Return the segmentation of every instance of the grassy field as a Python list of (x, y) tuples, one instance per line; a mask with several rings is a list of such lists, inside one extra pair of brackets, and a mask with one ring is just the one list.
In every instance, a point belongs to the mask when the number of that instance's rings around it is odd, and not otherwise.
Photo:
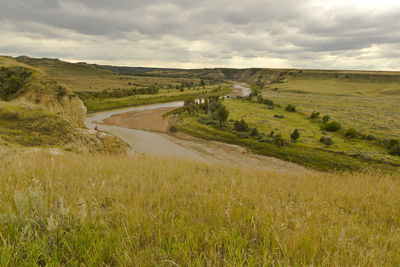
[[(323, 170), (340, 169), (361, 169), (378, 168), (398, 170), (400, 163), (400, 156), (390, 155), (386, 143), (382, 140), (365, 140), (360, 137), (350, 138), (345, 136), (347, 128), (334, 132), (324, 131), (321, 117), (310, 120), (310, 116), (297, 112), (286, 111), (284, 107), (272, 106), (255, 102), (254, 97), (252, 102), (239, 99), (231, 100), (225, 100), (221, 103), (229, 110), (229, 121), (221, 128), (216, 121), (210, 121), (209, 116), (200, 112), (198, 116), (181, 115), (179, 126), (181, 130), (189, 134), (203, 138), (241, 145), (256, 153), (280, 158), (298, 163), (306, 166)], [(245, 132), (235, 131), (233, 125), (235, 120), (240, 121), (243, 118), (248, 124), (249, 129)], [(320, 141), (321, 136), (332, 138), (333, 144), (328, 146)], [(287, 145), (277, 146), (274, 138), (279, 134)], [(290, 136), (296, 128), (299, 132), (301, 137), (294, 142)], [(251, 131), (256, 127), (258, 131), (257, 136), (251, 136)]]
[(12, 153), (1, 156), (0, 183), (5, 186), (0, 187), (0, 262), (1, 266), (30, 265), (124, 265), (157, 266), (288, 265), (331, 265), (340, 266), (363, 265), (395, 266), (400, 264), (399, 239), (400, 218), (397, 210), (400, 204), (399, 180), (394, 177), (377, 174), (325, 174), (307, 171), (296, 173), (278, 173), (204, 164), (175, 159), (162, 159), (147, 157), (138, 157), (64, 154), (36, 153)]
[(362, 132), (366, 132), (384, 138), (400, 138), (400, 73), (382, 72), (369, 73), (339, 72), (336, 74), (332, 72), (320, 74), (316, 73), (307, 73), (287, 74), (283, 76), (283, 83), (265, 84), (262, 91), (263, 96), (283, 105), (292, 104), (298, 106), (298, 110), (308, 114), (314, 111), (318, 111), (322, 114), (327, 114), (339, 121), (346, 127), (352, 127)]

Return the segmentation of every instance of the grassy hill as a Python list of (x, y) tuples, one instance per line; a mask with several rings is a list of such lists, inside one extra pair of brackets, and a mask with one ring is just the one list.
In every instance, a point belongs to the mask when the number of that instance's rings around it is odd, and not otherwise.
[(0, 145), (5, 146), (46, 147), (53, 147), (80, 152), (93, 152), (124, 153), (127, 149), (127, 145), (117, 138), (107, 134), (95, 133), (83, 129), (86, 111), (80, 99), (66, 87), (62, 86), (41, 70), (7, 57), (0, 57)]
[(285, 265), (329, 265), (342, 266), (363, 265), (396, 266), (400, 264), (399, 239), (400, 217), (397, 211), (400, 204), (399, 180), (397, 176), (387, 176), (377, 173), (328, 174), (309, 171), (289, 172), (275, 172), (190, 162), (178, 159), (162, 159), (143, 156), (136, 158), (121, 156), (81, 155), (70, 153), (56, 155), (40, 151), (36, 153), (12, 153), (0, 155), (1, 163), (7, 168), (0, 168), (0, 213), (0, 265), (115, 265), (166, 266)]

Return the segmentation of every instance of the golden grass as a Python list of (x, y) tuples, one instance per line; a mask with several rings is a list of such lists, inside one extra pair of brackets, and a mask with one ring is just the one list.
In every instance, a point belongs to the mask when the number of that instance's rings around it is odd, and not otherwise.
[(237, 168), (230, 166), (210, 165), (177, 159), (165, 159), (142, 156), (138, 157), (75, 154), (71, 153), (56, 155), (44, 152), (31, 153), (10, 153), (0, 158), (0, 265), (32, 265), (36, 264), (89, 265), (165, 266), (182, 265), (218, 266), (227, 265), (327, 265), (344, 266), (363, 265), (394, 266), (400, 264), (400, 216), (400, 181), (398, 175), (388, 176), (377, 174), (331, 174), (308, 171), (297, 173), (276, 172)]

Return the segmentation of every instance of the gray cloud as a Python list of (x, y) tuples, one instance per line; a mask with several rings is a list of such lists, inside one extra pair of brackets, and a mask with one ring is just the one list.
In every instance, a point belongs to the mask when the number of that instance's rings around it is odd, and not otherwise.
[[(180, 67), (215, 67), (219, 66), (240, 67), (284, 67), (400, 69), (400, 35), (399, 28), (400, 4), (363, 6), (363, 1), (351, 0), (332, 5), (332, 1), (310, 0), (299, 1), (289, 0), (250, 0), (246, 2), (237, 0), (205, 0), (201, 1), (187, 0), (27, 0), (1, 0), (0, 5), (0, 54), (25, 54), (42, 57), (57, 57), (73, 60), (83, 60), (102, 63), (151, 66)], [(389, 54), (388, 47), (394, 52)]]

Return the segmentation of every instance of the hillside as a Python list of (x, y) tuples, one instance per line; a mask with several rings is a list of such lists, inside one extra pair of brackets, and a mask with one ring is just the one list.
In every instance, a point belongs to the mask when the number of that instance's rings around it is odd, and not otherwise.
[(12, 153), (0, 155), (0, 161), (7, 168), (0, 168), (0, 200), (0, 262), (12, 265), (137, 265), (144, 266), (167, 265), (215, 266), (232, 265), (277, 265), (292, 266), (317, 265), (352, 266), (356, 265), (377, 266), (396, 266), (400, 264), (399, 245), (400, 216), (397, 211), (400, 204), (399, 180), (397, 176), (387, 176), (377, 173), (328, 174), (309, 171), (298, 171), (294, 173), (238, 168), (228, 165), (211, 165), (172, 158), (164, 159), (143, 156), (135, 158), (122, 156), (80, 155), (71, 153), (57, 154), (40, 151), (33, 153)]
[(58, 84), (56, 81), (40, 70), (16, 61), (11, 58), (0, 57), (0, 144), (4, 146), (15, 146), (13, 145), (55, 147), (70, 150), (84, 152), (96, 152), (124, 153), (127, 148), (126, 144), (117, 138), (109, 135), (86, 130), (84, 122), (86, 114), (86, 109), (78, 97), (67, 88)]

